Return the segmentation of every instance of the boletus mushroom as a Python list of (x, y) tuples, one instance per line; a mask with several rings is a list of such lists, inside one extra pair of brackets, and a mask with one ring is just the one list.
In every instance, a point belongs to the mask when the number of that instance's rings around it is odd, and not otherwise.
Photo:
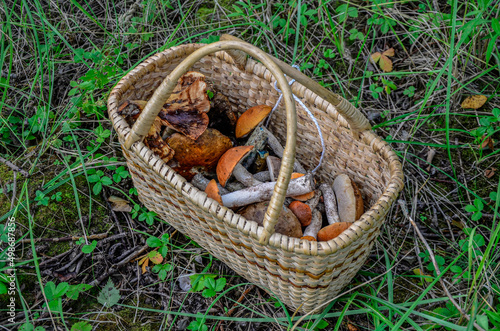
[[(302, 237), (302, 232), (301, 225), (299, 221), (293, 213), (288, 208), (284, 207), (284, 208), (280, 214), (278, 221), (275, 227), (275, 232), (292, 237), (298, 238)], [(268, 201), (258, 203), (254, 204), (248, 206), (240, 212), (240, 216), (241, 215), (250, 221), (255, 221), (259, 226), (263, 225), (264, 216), (269, 205)]]
[(207, 186), (205, 190), (205, 192), (207, 195), (209, 197), (215, 200), (221, 205), (223, 205), (223, 204), (219, 190), (217, 183), (215, 180), (216, 179), (212, 179)]
[(272, 107), (265, 105), (259, 105), (250, 108), (241, 115), (238, 119), (235, 130), (235, 135), (238, 139), (246, 136), (260, 124), (262, 123), (264, 119), (268, 116), (272, 109)]
[[(312, 191), (301, 195), (293, 196), (292, 198), (296, 200), (302, 201), (306, 201), (314, 197), (315, 193), (313, 189)], [(300, 173), (292, 173), (291, 178), (292, 179), (296, 179), (305, 176), (304, 174)], [(277, 177), (277, 173), (275, 176)]]
[(300, 222), (303, 227), (310, 225), (312, 218), (312, 211), (310, 207), (306, 204), (300, 201), (294, 201), (292, 202), (291, 202), (288, 208), (291, 210)]
[(229, 179), (234, 175), (236, 179), (242, 183), (246, 186), (252, 186), (261, 184), (263, 183), (253, 178), (252, 174), (247, 171), (240, 163), (243, 160), (244, 156), (252, 150), (254, 146), (238, 146), (230, 149), (225, 152), (221, 157), (217, 165), (217, 177), (221, 185), (225, 187)]
[(340, 221), (345, 222), (354, 222), (360, 218), (364, 211), (363, 201), (360, 190), (352, 180), (345, 174), (339, 174), (335, 179), (333, 184), (333, 188), (337, 201), (338, 212)]
[(311, 222), (304, 231), (303, 235), (304, 236), (300, 238), (303, 239), (311, 241), (317, 241), (317, 235), (322, 225), (322, 218), (321, 214), (318, 210), (314, 210)]
[(339, 223), (334, 223), (327, 226), (323, 228), (318, 232), (317, 236), (317, 240), (320, 241), (327, 241), (335, 238), (338, 236), (344, 231), (349, 228), (352, 224), (351, 222), (337, 222)]
[(194, 140), (180, 133), (175, 133), (167, 139), (167, 144), (176, 152), (173, 161), (172, 168), (190, 181), (197, 172), (192, 168), (196, 167), (203, 172), (214, 172), (218, 161), (225, 152), (232, 147), (232, 143), (230, 139), (214, 129), (207, 129), (198, 139)]
[(207, 113), (210, 108), (210, 103), (207, 93), (207, 85), (205, 81), (205, 76), (198, 72), (190, 71), (181, 77), (169, 98), (163, 106), (158, 116), (162, 119), (163, 124), (175, 130), (184, 134), (194, 140), (198, 139), (208, 127), (209, 119)]

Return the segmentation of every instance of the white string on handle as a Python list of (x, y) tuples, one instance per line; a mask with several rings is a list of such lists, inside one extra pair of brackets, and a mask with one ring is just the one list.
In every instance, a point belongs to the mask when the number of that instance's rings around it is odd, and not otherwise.
[[(293, 96), (295, 100), (306, 112), (315, 125), (317, 129), (320, 139), (322, 147), (322, 151), (318, 165), (310, 172), (315, 173), (320, 167), (322, 163), (324, 157), (325, 151), (325, 145), (324, 140), (321, 129), (317, 120), (312, 113), (298, 97), (294, 93)], [(279, 105), (283, 97), (282, 91), (277, 87), (277, 83), (275, 80), (274, 87), (275, 89), (280, 95), (276, 103), (272, 109), (265, 124), (266, 128), (269, 126), (270, 120), (272, 115)], [(293, 78), (289, 83), (290, 86), (296, 81)], [(293, 67), (300, 71), (298, 64), (291, 67)]]

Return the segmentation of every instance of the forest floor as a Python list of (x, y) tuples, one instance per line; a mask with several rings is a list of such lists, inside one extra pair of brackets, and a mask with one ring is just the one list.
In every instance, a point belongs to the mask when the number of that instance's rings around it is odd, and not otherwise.
[[(0, 7), (1, 30), (0, 217), (0, 325), (6, 330), (63, 330), (228, 330), (375, 330), (500, 330), (500, 227), (498, 223), (500, 155), (498, 148), (500, 115), (500, 38), (499, 5), (497, 0), (401, 1), (380, 0), (324, 1), (245, 1), (223, 0), (189, 1), (162, 0), (144, 1), (29, 1), (5, 0)], [(394, 203), (367, 261), (342, 294), (318, 313), (304, 317), (279, 302), (263, 290), (251, 284), (139, 203), (116, 134), (107, 115), (106, 102), (111, 89), (127, 72), (153, 54), (180, 44), (215, 42), (223, 32), (235, 35), (290, 64), (298, 64), (306, 75), (353, 103), (369, 120), (375, 133), (388, 142), (402, 161), (405, 177), (399, 203)], [(15, 238), (16, 302), (15, 318), (9, 321), (9, 237), (12, 232)], [(163, 264), (145, 267), (145, 258), (154, 258), (155, 247), (163, 253)], [(206, 279), (212, 279), (221, 287), (210, 293)], [(473, 104), (461, 106), (463, 101), (475, 95)], [(15, 218), (15, 230), (9, 233), (9, 220)], [(198, 280), (191, 292), (185, 289)], [(381, 60), (371, 60), (378, 51)]]

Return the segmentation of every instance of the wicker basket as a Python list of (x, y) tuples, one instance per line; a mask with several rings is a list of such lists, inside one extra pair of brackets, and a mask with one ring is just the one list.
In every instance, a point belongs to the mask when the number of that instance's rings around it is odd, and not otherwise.
[[(233, 38), (208, 45), (190, 44), (170, 48), (147, 59), (124, 77), (111, 92), (108, 101), (109, 116), (117, 133), (141, 202), (178, 230), (187, 235), (242, 276), (278, 297), (287, 305), (302, 312), (310, 312), (319, 308), (339, 293), (350, 281), (364, 263), (377, 236), (386, 214), (403, 186), (403, 176), (400, 162), (390, 146), (373, 133), (366, 118), (343, 98), (327, 90), (296, 70), (251, 45)], [(188, 70), (200, 71), (218, 87), (241, 112), (260, 103), (274, 106), (280, 94), (272, 87), (276, 78), (285, 100), (273, 115), (270, 128), (286, 146), (278, 182), (262, 227), (223, 207), (185, 180), (148, 149), (142, 142), (154, 119), (176, 84), (179, 77)], [(366, 213), (339, 237), (327, 242), (312, 242), (273, 233), (276, 220), (284, 200), (293, 165), (295, 152), (305, 168), (311, 170), (317, 165), (322, 150), (315, 126), (300, 107), (295, 108), (292, 92), (308, 107), (320, 123), (326, 144), (324, 164), (316, 174), (317, 181), (331, 182), (336, 174), (346, 173), (358, 184), (364, 197)], [(150, 100), (132, 129), (118, 112), (118, 106), (127, 99)], [(260, 61), (248, 60), (235, 50), (244, 51)], [(287, 79), (296, 78), (296, 82), (289, 86)]]

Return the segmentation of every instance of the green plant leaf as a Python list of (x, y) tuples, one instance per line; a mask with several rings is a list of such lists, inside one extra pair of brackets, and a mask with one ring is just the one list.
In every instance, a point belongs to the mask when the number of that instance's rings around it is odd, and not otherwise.
[(98, 298), (98, 302), (105, 306), (109, 308), (117, 304), (120, 299), (120, 295), (118, 290), (115, 288), (114, 284), (111, 279), (108, 279), (108, 281), (99, 294)]
[(161, 240), (159, 238), (151, 236), (146, 241), (147, 245), (152, 248), (159, 247), (163, 244)]
[(71, 331), (92, 331), (92, 327), (89, 323), (84, 321), (81, 321), (76, 323), (71, 327)]
[(82, 248), (82, 252), (86, 254), (88, 254), (90, 253), (96, 248), (97, 242), (98, 241), (94, 240), (88, 245), (84, 245)]
[(217, 279), (215, 287), (215, 291), (218, 292), (222, 291), (224, 288), (226, 284), (226, 278), (222, 278), (224, 277)]

